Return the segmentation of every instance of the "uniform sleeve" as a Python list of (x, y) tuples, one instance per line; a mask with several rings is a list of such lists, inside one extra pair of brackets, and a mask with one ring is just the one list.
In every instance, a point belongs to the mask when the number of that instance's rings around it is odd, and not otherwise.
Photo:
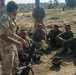
[(73, 31), (72, 34), (71, 38), (74, 37)]
[(51, 30), (47, 35), (47, 38), (49, 38), (51, 34)]
[(69, 41), (76, 41), (76, 37), (74, 37), (69, 39), (67, 40)]
[(55, 37), (57, 38), (55, 39), (60, 40), (59, 38), (62, 38), (64, 34), (65, 33), (61, 33)]
[(54, 31), (52, 30), (50, 30), (47, 36), (47, 40), (48, 42), (49, 38), (51, 39), (54, 33)]
[(33, 40), (35, 40), (36, 35), (36, 31), (34, 31), (33, 34)]
[(44, 29), (43, 32), (43, 37), (42, 37), (45, 41), (46, 35), (46, 33)]
[(10, 23), (6, 20), (8, 19), (1, 19), (0, 26), (0, 35), (4, 34), (5, 36), (8, 30), (9, 24)]

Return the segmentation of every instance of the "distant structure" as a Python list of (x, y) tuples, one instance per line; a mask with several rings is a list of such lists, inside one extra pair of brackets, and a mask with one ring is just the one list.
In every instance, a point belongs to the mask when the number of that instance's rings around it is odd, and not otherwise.
[(0, 0), (0, 18), (3, 13), (4, 13), (5, 9), (5, 0)]

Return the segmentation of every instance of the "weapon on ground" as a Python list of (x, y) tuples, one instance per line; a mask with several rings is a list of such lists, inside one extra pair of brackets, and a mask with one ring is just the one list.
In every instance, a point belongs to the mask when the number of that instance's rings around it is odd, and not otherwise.
[[(16, 75), (28, 75), (31, 70), (32, 74), (33, 75), (34, 75), (34, 73), (32, 69), (32, 66), (31, 59), (35, 50), (37, 43), (35, 42), (33, 42), (31, 49), (28, 54), (28, 56), (26, 60), (26, 61), (23, 66), (19, 67), (17, 67), (17, 71)], [(19, 71), (21, 70), (22, 70), (20, 74)]]

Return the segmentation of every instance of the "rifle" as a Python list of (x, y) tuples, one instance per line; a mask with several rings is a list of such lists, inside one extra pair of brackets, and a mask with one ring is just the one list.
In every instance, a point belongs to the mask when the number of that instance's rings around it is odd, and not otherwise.
[[(16, 75), (28, 75), (31, 69), (32, 75), (34, 75), (34, 73), (32, 69), (31, 59), (35, 50), (37, 43), (35, 42), (33, 42), (31, 49), (28, 54), (28, 59), (27, 57), (26, 64), (25, 65), (21, 67), (17, 67), (17, 70)], [(19, 74), (19, 71), (22, 70), (21, 74)]]

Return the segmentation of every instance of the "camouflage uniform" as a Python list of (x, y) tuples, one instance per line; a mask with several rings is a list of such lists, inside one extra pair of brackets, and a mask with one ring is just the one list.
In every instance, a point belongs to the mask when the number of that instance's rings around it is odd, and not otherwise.
[(28, 37), (28, 33), (27, 33), (26, 29), (21, 29), (19, 35), (19, 36), (28, 42), (29, 46), (27, 49), (23, 44), (23, 49), (25, 50), (29, 49), (32, 45), (32, 39)]
[[(66, 39), (68, 41), (70, 39), (74, 37), (72, 36), (74, 36), (72, 31), (68, 31), (70, 32), (64, 32), (58, 35), (57, 38), (58, 42), (62, 43), (63, 42), (59, 39), (61, 38)], [(69, 45), (67, 41), (66, 43), (65, 42), (62, 46), (63, 49), (60, 49), (58, 53), (57, 51), (57, 54), (61, 54), (64, 50), (66, 53), (67, 49), (69, 51), (65, 54), (69, 54), (71, 50), (69, 48), (70, 42)]]
[(45, 39), (46, 32), (44, 31), (46, 30), (41, 29), (43, 30), (40, 30), (36, 29), (33, 34), (33, 40), (37, 42), (41, 42), (40, 41)]
[(28, 42), (29, 46), (29, 49), (32, 45), (32, 39), (31, 39), (28, 37), (27, 36), (25, 40)]
[(32, 14), (34, 19), (34, 24), (35, 22), (34, 26), (35, 30), (38, 26), (38, 24), (43, 24), (44, 30), (45, 28), (43, 21), (43, 20), (45, 16), (45, 11), (43, 7), (35, 7)]
[[(17, 70), (15, 70), (18, 65), (18, 55), (16, 45), (13, 44), (5, 41), (1, 39), (0, 40), (0, 50), (2, 61), (2, 75), (15, 75), (15, 71)], [(14, 36), (12, 36), (16, 34), (16, 28), (17, 28), (16, 24), (14, 20), (15, 19), (14, 16), (9, 14), (10, 13), (6, 13), (2, 15), (0, 23), (0, 35), (2, 35), (3, 34), (12, 38), (14, 38)]]
[(46, 34), (45, 30), (41, 29), (43, 30), (36, 29), (35, 31), (34, 29), (33, 36), (33, 40), (37, 42), (39, 46), (36, 48), (39, 49), (44, 43), (43, 39), (44, 41), (45, 39)]
[[(56, 31), (54, 30), (50, 30), (50, 31), (47, 36), (47, 41), (49, 41), (49, 44), (53, 47), (56, 47), (57, 45), (57, 43), (56, 36), (60, 34), (62, 32), (60, 30)], [(49, 40), (49, 39), (50, 39), (51, 40)]]
[(29, 46), (27, 49), (23, 44), (23, 49), (25, 50), (29, 50), (32, 46), (32, 39), (31, 39), (28, 37), (27, 37), (23, 40), (26, 40), (28, 42)]

